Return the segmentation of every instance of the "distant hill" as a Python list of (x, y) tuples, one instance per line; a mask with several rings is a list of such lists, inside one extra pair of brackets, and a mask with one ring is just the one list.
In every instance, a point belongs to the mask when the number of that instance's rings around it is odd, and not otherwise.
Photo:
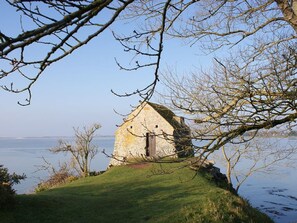
[[(267, 131), (263, 130), (265, 131), (259, 131), (257, 134), (258, 137), (293, 137), (297, 136), (297, 131), (293, 130), (265, 130)], [(252, 132), (248, 132), (243, 135), (249, 136), (253, 136), (254, 134), (254, 132), (250, 131)]]
[(18, 203), (16, 209), (12, 211), (0, 211), (0, 222), (15, 223), (19, 222), (38, 223), (74, 223), (91, 223), (95, 222), (110, 223), (134, 223), (149, 222), (153, 223), (162, 222), (166, 223), (201, 222), (215, 222), (219, 223), (226, 222), (230, 223), (235, 222), (259, 222), (263, 223), (268, 222), (272, 222), (268, 217), (250, 206), (245, 200), (218, 186), (212, 181), (207, 173), (200, 173), (196, 175), (194, 171), (186, 167), (180, 168), (186, 163), (172, 164), (137, 164), (112, 168), (103, 174), (98, 176), (81, 179), (61, 187), (31, 195), (19, 195), (17, 198)]

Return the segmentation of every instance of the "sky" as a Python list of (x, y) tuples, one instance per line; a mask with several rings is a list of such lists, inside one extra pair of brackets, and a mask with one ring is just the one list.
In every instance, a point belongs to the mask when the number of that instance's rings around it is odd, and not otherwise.
[[(94, 123), (99, 123), (103, 126), (98, 132), (99, 135), (113, 135), (117, 126), (122, 123), (123, 116), (118, 114), (128, 114), (132, 109), (131, 105), (136, 106), (139, 102), (140, 98), (135, 96), (122, 98), (118, 97), (111, 93), (111, 89), (120, 93), (129, 92), (142, 87), (149, 83), (153, 78), (153, 74), (148, 70), (141, 70), (138, 72), (129, 72), (121, 71), (117, 66), (115, 62), (115, 57), (120, 61), (128, 64), (131, 56), (124, 52), (119, 43), (115, 41), (110, 31), (110, 29), (87, 45), (81, 48), (69, 56), (48, 68), (37, 82), (32, 88), (32, 100), (30, 105), (24, 107), (17, 104), (18, 100), (22, 102), (27, 95), (25, 94), (13, 94), (0, 90), (1, 103), (0, 122), (0, 137), (31, 137), (54, 136), (69, 136), (73, 135), (73, 127), (79, 127), (88, 126)], [(182, 41), (174, 40), (166, 40), (161, 68), (161, 72), (171, 67), (183, 73), (197, 68), (209, 63), (209, 57), (204, 56), (200, 53), (198, 47), (192, 46), (186, 46)], [(4, 34), (8, 31), (15, 34), (19, 31), (19, 17), (1, 0), (0, 7), (0, 16), (5, 19), (0, 25), (0, 29)], [(162, 84), (158, 84), (157, 90), (162, 92), (164, 90)], [(121, 30), (120, 25), (116, 25), (112, 28), (116, 30)], [(154, 96), (152, 101), (158, 102), (158, 96)], [(131, 22), (130, 26), (134, 26)]]

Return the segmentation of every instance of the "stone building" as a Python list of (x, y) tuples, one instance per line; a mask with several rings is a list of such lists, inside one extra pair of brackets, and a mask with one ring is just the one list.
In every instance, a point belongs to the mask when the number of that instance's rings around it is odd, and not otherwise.
[(183, 117), (178, 117), (169, 109), (164, 106), (149, 102), (144, 102), (131, 112), (125, 121), (117, 130), (115, 134), (115, 143), (113, 157), (110, 162), (111, 166), (124, 164), (125, 161), (150, 158), (156, 158), (169, 157), (173, 158), (189, 156), (193, 156), (193, 150), (190, 135), (190, 129), (185, 123)]

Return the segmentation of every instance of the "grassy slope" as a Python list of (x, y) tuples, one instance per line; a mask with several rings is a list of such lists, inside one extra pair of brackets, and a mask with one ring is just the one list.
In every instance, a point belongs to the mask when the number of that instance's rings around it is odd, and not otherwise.
[[(194, 172), (186, 168), (184, 168), (168, 175), (152, 175), (152, 171), (161, 169), (159, 165), (155, 164), (140, 169), (136, 169), (127, 166), (123, 167), (115, 167), (102, 175), (79, 180), (62, 187), (43, 192), (33, 195), (24, 195), (18, 196), (18, 205), (16, 210), (8, 212), (0, 212), (0, 222), (45, 223), (61, 222), (65, 223), (88, 222), (102, 222), (106, 223), (127, 222), (135, 223), (146, 222), (168, 222), (172, 223), (191, 222), (263, 222), (273, 222), (262, 214), (252, 208), (240, 198), (233, 195), (231, 193), (216, 186), (205, 178), (199, 175), (192, 180)], [(162, 166), (163, 169), (173, 168), (178, 166), (178, 164), (167, 164)]]

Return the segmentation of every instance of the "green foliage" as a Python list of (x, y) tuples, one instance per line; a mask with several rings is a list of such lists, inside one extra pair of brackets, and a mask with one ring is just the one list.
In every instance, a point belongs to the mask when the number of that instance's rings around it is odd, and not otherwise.
[(13, 207), (15, 203), (15, 190), (13, 189), (13, 185), (20, 183), (20, 181), (26, 178), (27, 177), (23, 174), (24, 175), (17, 175), (16, 173), (10, 174), (8, 173), (8, 169), (0, 165), (0, 209), (5, 209)]
[(0, 212), (0, 219), (4, 222), (16, 223), (20, 222), (41, 223), (60, 223), (87, 222), (91, 223), (100, 222), (108, 223), (121, 222), (137, 223), (146, 222), (158, 223), (165, 222), (175, 223), (224, 222), (241, 222), (250, 223), (254, 222), (269, 223), (273, 222), (268, 217), (250, 206), (249, 204), (239, 197), (234, 195), (228, 191), (218, 187), (213, 183), (199, 174), (195, 177), (195, 172), (187, 168), (180, 168), (186, 163), (180, 164), (173, 163), (160, 165), (156, 164), (132, 165), (112, 168), (105, 173), (101, 175), (93, 177), (81, 178), (73, 182), (54, 189), (42, 192), (32, 195), (24, 195), (18, 196), (20, 205), (15, 212)]
[(90, 171), (89, 174), (89, 176), (97, 176), (102, 174), (106, 171)]

